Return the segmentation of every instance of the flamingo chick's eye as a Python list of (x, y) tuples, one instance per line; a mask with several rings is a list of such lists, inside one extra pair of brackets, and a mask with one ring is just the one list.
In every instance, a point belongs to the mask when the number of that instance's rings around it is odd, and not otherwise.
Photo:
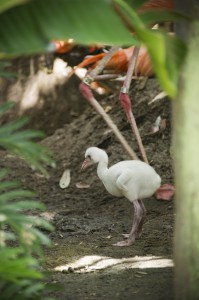
[(91, 155), (87, 155), (87, 158), (91, 159)]

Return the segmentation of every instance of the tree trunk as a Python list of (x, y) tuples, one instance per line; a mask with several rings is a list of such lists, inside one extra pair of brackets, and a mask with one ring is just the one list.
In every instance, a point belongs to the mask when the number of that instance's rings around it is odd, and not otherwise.
[(175, 296), (176, 300), (199, 300), (199, 23), (197, 20), (193, 27), (192, 36), (190, 39), (188, 56), (185, 65), (177, 99), (173, 101), (173, 118), (174, 126), (173, 141), (175, 156), (175, 160), (176, 186), (177, 190), (176, 199), (176, 213), (175, 236), (175, 263), (176, 267), (175, 280)]

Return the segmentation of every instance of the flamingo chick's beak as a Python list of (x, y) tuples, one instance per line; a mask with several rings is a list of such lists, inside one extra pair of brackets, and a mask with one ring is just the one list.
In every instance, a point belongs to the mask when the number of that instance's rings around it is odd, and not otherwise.
[(87, 159), (86, 157), (83, 163), (82, 162), (81, 170), (85, 170), (86, 169), (90, 166), (94, 164), (93, 163), (91, 159), (87, 157)]

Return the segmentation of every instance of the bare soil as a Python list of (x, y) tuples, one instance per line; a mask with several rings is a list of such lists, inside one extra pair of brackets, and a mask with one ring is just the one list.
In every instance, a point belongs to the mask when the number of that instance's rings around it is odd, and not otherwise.
[[(106, 191), (96, 174), (96, 165), (83, 173), (80, 169), (86, 149), (91, 146), (96, 146), (106, 150), (110, 158), (110, 165), (129, 158), (113, 134), (101, 118), (85, 101), (81, 108), (81, 99), (78, 113), (74, 114), (72, 119), (67, 117), (67, 113), (65, 110), (65, 121), (60, 125), (59, 115), (61, 110), (60, 103), (57, 99), (57, 111), (55, 104), (51, 105), (47, 113), (39, 118), (32, 118), (36, 122), (34, 128), (44, 128), (43, 124), (49, 124), (58, 120), (56, 126), (51, 126), (50, 131), (46, 130), (47, 136), (41, 143), (47, 146), (53, 151), (56, 164), (56, 168), (49, 167), (49, 178), (46, 178), (26, 165), (24, 161), (15, 158), (2, 150), (1, 155), (1, 167), (6, 167), (13, 170), (10, 174), (10, 179), (20, 180), (25, 188), (30, 188), (37, 192), (39, 200), (46, 204), (45, 217), (50, 218), (55, 227), (54, 232), (48, 234), (52, 240), (52, 247), (46, 250), (46, 261), (45, 268), (54, 272), (49, 281), (62, 284), (62, 289), (51, 293), (55, 299), (69, 299), (73, 300), (84, 299), (102, 299), (167, 300), (173, 300), (173, 269), (172, 265), (173, 249), (173, 222), (174, 216), (173, 201), (157, 201), (154, 197), (144, 200), (147, 211), (147, 216), (144, 226), (142, 237), (129, 247), (113, 247), (114, 242), (122, 240), (122, 233), (127, 233), (131, 229), (133, 215), (132, 204), (126, 199), (113, 197)], [(150, 105), (147, 103), (160, 91), (157, 81), (149, 78), (144, 88), (142, 88), (139, 81), (134, 81), (130, 92), (136, 121), (140, 131), (150, 164), (155, 168), (162, 178), (162, 183), (173, 183), (171, 136), (171, 112), (169, 99), (165, 98)], [(118, 96), (116, 92), (99, 100), (104, 108), (108, 108), (110, 115), (138, 155), (138, 149), (125, 115), (118, 100)], [(155, 134), (150, 134), (151, 128), (159, 115), (166, 120), (166, 127)], [(65, 189), (59, 188), (59, 181), (65, 169), (70, 169), (71, 179), (69, 187)], [(89, 188), (78, 188), (77, 183), (87, 183)], [(68, 101), (72, 107), (68, 92), (62, 106)], [(73, 95), (78, 93), (73, 86)], [(47, 106), (49, 102), (44, 105), (44, 111)], [(58, 93), (53, 96), (58, 99)], [(70, 87), (70, 82), (66, 83)], [(78, 92), (78, 82), (76, 88)], [(72, 110), (68, 110), (69, 115)]]

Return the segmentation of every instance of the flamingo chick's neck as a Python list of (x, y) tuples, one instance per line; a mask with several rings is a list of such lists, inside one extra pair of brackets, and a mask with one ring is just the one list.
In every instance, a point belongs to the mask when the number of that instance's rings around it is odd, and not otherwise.
[(103, 181), (103, 180), (106, 176), (108, 172), (108, 158), (106, 162), (106, 160), (100, 160), (97, 167), (97, 174), (99, 178)]

